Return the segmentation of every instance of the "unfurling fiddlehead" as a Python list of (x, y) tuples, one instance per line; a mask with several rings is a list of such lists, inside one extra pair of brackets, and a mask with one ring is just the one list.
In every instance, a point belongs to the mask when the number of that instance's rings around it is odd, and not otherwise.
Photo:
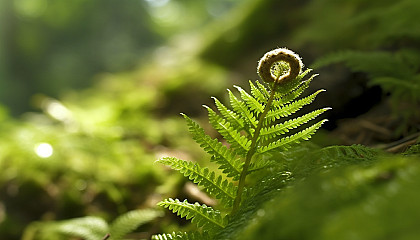
[[(228, 145), (222, 143), (219, 139), (215, 139), (206, 134), (203, 128), (187, 116), (183, 114), (193, 138), (211, 157), (211, 161), (215, 162), (222, 171), (220, 172), (201, 167), (198, 163), (194, 163), (171, 157), (165, 157), (157, 161), (182, 173), (192, 181), (200, 186), (209, 194), (218, 199), (220, 203), (231, 210), (227, 216), (209, 206), (189, 203), (185, 200), (171, 199), (164, 200), (158, 204), (171, 210), (175, 213), (192, 221), (202, 228), (202, 234), (208, 234), (210, 240), (217, 233), (223, 231), (233, 217), (240, 213), (242, 199), (245, 195), (245, 179), (250, 173), (264, 169), (258, 159), (262, 159), (263, 155), (270, 157), (272, 152), (289, 150), (293, 145), (310, 138), (321, 126), (326, 120), (321, 120), (303, 129), (299, 129), (303, 125), (314, 119), (330, 108), (325, 108), (316, 110), (286, 121), (280, 121), (294, 114), (303, 107), (313, 102), (315, 98), (322, 90), (295, 101), (308, 87), (310, 82), (316, 75), (312, 75), (308, 80), (302, 80), (311, 70), (302, 71), (303, 64), (299, 56), (290, 50), (283, 48), (279, 48), (266, 53), (260, 60), (258, 66), (258, 73), (266, 85), (258, 81), (254, 83), (250, 82), (250, 93), (237, 86), (240, 96), (236, 96), (233, 92), (229, 90), (230, 106), (225, 105), (215, 98), (214, 99), (218, 112), (207, 106), (209, 121), (214, 129), (218, 131)], [(174, 234), (169, 236), (180, 236), (175, 239), (188, 239), (184, 233)], [(168, 235), (156, 235), (153, 239), (167, 239)], [(294, 128), (294, 134), (288, 133)]]
[[(266, 53), (260, 60), (258, 64), (258, 73), (262, 80), (268, 83), (273, 82), (277, 84), (285, 83), (294, 79), (300, 74), (303, 67), (303, 63), (298, 55), (292, 51), (284, 48), (278, 48)], [(276, 63), (278, 68), (277, 72), (273, 67)], [(288, 66), (285, 65), (288, 64)]]

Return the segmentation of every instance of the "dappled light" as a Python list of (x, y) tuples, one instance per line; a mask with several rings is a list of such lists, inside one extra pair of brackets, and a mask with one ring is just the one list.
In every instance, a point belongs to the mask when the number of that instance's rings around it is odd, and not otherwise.
[(34, 150), (37, 155), (42, 158), (48, 158), (52, 156), (53, 152), (53, 147), (48, 143), (40, 143), (35, 145)]

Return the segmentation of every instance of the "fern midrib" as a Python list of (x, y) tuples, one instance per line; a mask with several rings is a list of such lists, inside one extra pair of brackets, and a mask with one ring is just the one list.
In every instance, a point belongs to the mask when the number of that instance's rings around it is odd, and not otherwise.
[(266, 116), (270, 109), (270, 108), (275, 96), (275, 92), (276, 84), (273, 84), (272, 90), (270, 94), (270, 97), (266, 105), (264, 110), (260, 116), (259, 119), (258, 124), (254, 133), (249, 150), (247, 153), (244, 165), (240, 176), (236, 198), (235, 198), (231, 215), (233, 215), (237, 213), (239, 209), (245, 184), (245, 180), (247, 175), (249, 166), (253, 155), (255, 154), (259, 136), (261, 130), (264, 123), (264, 120)]

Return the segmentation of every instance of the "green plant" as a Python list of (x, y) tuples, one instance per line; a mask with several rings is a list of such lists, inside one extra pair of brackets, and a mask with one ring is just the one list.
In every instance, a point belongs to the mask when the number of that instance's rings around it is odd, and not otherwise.
[[(420, 76), (419, 72), (420, 56), (420, 50), (412, 48), (402, 48), (393, 52), (387, 51), (359, 51), (351, 50), (338, 52), (329, 54), (315, 62), (314, 67), (317, 68), (339, 62), (344, 62), (353, 72), (364, 72), (368, 74), (369, 78), (369, 85), (379, 85), (382, 89), (390, 94), (391, 103), (394, 111), (399, 115), (404, 114), (406, 118), (413, 116), (418, 116), (418, 111), (409, 109), (403, 109), (405, 113), (402, 113), (401, 105), (404, 103), (409, 103), (416, 107), (420, 102)], [(417, 109), (415, 107), (411, 109)]]
[[(304, 81), (304, 77), (310, 73), (310, 69), (303, 71), (303, 65), (299, 56), (290, 50), (279, 48), (265, 54), (259, 62), (258, 71), (261, 78), (266, 84), (258, 82), (250, 83), (250, 94), (240, 87), (235, 86), (239, 93), (239, 97), (229, 90), (230, 107), (222, 104), (217, 98), (213, 98), (219, 114), (206, 105), (210, 122), (228, 144), (213, 138), (206, 134), (203, 128), (187, 116), (183, 114), (193, 138), (205, 151), (211, 155), (211, 161), (216, 163), (221, 171), (213, 171), (208, 168), (202, 167), (195, 163), (172, 157), (164, 157), (157, 161), (180, 172), (203, 188), (208, 193), (218, 199), (226, 209), (227, 214), (223, 215), (220, 211), (204, 204), (194, 203), (171, 198), (161, 201), (158, 205), (165, 207), (183, 218), (189, 219), (198, 226), (202, 228), (201, 232), (154, 235), (154, 239), (218, 239), (218, 235), (239, 216), (244, 214), (250, 208), (255, 208), (258, 204), (251, 201), (257, 196), (263, 197), (267, 187), (265, 176), (258, 179), (258, 172), (263, 172), (270, 168), (275, 169), (276, 161), (272, 156), (279, 152), (284, 152), (301, 142), (309, 139), (326, 120), (308, 123), (330, 108), (325, 108), (313, 111), (299, 116), (295, 115), (301, 108), (313, 102), (317, 95), (325, 90), (320, 90), (308, 96), (296, 100), (308, 87), (315, 74)], [(284, 168), (269, 176), (284, 184), (293, 178), (290, 172)], [(251, 175), (257, 178), (254, 185), (246, 186), (246, 180)]]
[[(420, 23), (417, 19), (419, 14), (420, 2), (416, 0), (391, 1), (387, 0), (361, 1), (352, 0), (344, 3), (330, 0), (313, 0), (305, 7), (303, 14), (307, 20), (304, 27), (299, 28), (293, 40), (301, 46), (316, 45), (316, 55), (325, 55), (310, 66), (315, 69), (332, 64), (343, 63), (353, 72), (363, 74), (368, 86), (379, 86), (388, 95), (387, 99), (393, 114), (398, 123), (398, 130), (394, 132), (396, 138), (403, 134), (407, 135), (417, 131), (417, 124), (420, 117), (418, 109), (420, 104), (420, 53), (419, 44), (420, 38), (419, 31), (413, 31), (420, 28)], [(356, 80), (354, 76), (349, 81)]]
[(148, 209), (141, 209), (130, 211), (118, 217), (110, 225), (103, 218), (90, 216), (55, 222), (36, 222), (26, 229), (23, 240), (40, 239), (64, 239), (63, 236), (80, 238), (86, 240), (94, 240), (107, 239), (118, 240), (127, 239), (126, 235), (136, 229), (140, 226), (153, 220), (157, 217), (161, 216), (161, 212), (159, 211)]

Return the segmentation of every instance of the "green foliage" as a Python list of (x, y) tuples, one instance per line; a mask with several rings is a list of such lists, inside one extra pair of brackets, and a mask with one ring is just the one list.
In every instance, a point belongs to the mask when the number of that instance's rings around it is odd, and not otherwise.
[[(214, 237), (228, 230), (231, 223), (247, 209), (255, 210), (261, 203), (252, 199), (268, 200), (263, 197), (274, 189), (267, 190), (267, 182), (260, 179), (260, 184), (245, 187), (246, 176), (255, 172), (262, 171), (269, 163), (260, 159), (286, 150), (311, 137), (315, 132), (326, 120), (322, 120), (314, 123), (311, 121), (330, 108), (326, 108), (307, 113), (291, 119), (286, 118), (295, 114), (306, 105), (310, 104), (322, 90), (303, 98), (296, 100), (308, 86), (314, 75), (304, 82), (303, 78), (311, 71), (303, 71), (294, 69), (301, 74), (286, 83), (274, 82), (269, 87), (257, 81), (254, 83), (250, 82), (250, 94), (240, 87), (236, 86), (239, 96), (228, 90), (230, 106), (221, 103), (217, 98), (213, 98), (218, 112), (207, 106), (203, 106), (207, 109), (210, 123), (219, 133), (228, 144), (223, 144), (221, 140), (210, 138), (198, 124), (183, 114), (194, 140), (211, 156), (211, 160), (217, 164), (221, 171), (220, 173), (201, 167), (196, 163), (191, 162), (172, 157), (164, 157), (157, 161), (180, 172), (203, 188), (207, 193), (218, 199), (231, 211), (224, 216), (219, 211), (200, 203), (191, 204), (186, 200), (182, 201), (170, 198), (162, 201), (157, 205), (168, 208), (181, 217), (192, 220), (198, 227), (202, 227), (202, 232), (209, 235), (210, 239), (223, 239)], [(196, 239), (195, 236), (178, 235), (172, 234), (156, 235), (154, 239), (169, 239), (173, 237), (177, 239)], [(282, 68), (276, 68), (277, 64), (267, 68), (274, 77), (279, 78), (281, 74), (289, 72)], [(273, 179), (284, 179), (280, 182), (283, 188), (286, 182), (292, 179), (289, 172), (282, 170), (277, 178), (271, 177)], [(292, 67), (291, 63), (287, 62), (286, 66)], [(301, 61), (298, 56), (293, 59)], [(283, 53), (278, 53), (281, 58)]]
[(380, 85), (385, 91), (390, 92), (396, 108), (401, 102), (407, 101), (415, 103), (420, 102), (420, 76), (419, 72), (420, 58), (420, 51), (415, 49), (408, 49), (404, 48), (392, 53), (387, 51), (362, 52), (360, 51), (346, 51), (330, 54), (320, 59), (315, 63), (315, 67), (319, 67), (338, 62), (344, 62), (352, 71), (359, 72), (366, 72), (370, 77), (370, 85)]
[[(36, 105), (40, 107), (40, 111), (36, 113), (28, 113), (21, 119), (14, 119), (2, 107), (0, 111), (0, 166), (2, 170), (0, 177), (0, 214), (1, 218), (0, 235), (8, 239), (19, 239), (25, 227), (31, 222), (43, 219), (48, 220), (67, 219), (84, 216), (102, 216), (107, 219), (112, 219), (126, 211), (141, 206), (147, 207), (154, 206), (153, 197), (157, 194), (176, 194), (180, 189), (176, 187), (181, 180), (177, 177), (167, 178), (163, 169), (154, 163), (156, 156), (166, 153), (168, 147), (182, 151), (196, 158), (200, 158), (203, 154), (200, 149), (189, 136), (182, 119), (174, 118), (168, 109), (178, 112), (176, 106), (168, 107), (168, 103), (177, 102), (183, 105), (189, 101), (186, 97), (173, 94), (181, 89), (194, 88), (196, 95), (190, 94), (190, 98), (198, 98), (202, 95), (215, 95), (225, 87), (219, 82), (224, 80), (221, 69), (195, 60), (194, 67), (210, 79), (204, 80), (201, 75), (190, 69), (181, 71), (179, 67), (169, 68), (170, 74), (162, 73), (151, 67), (144, 70), (125, 73), (103, 75), (95, 86), (82, 91), (70, 92), (59, 100), (39, 95), (34, 97)], [(52, 151), (52, 155), (45, 156), (39, 146), (45, 146)], [(194, 84), (200, 76), (200, 87)], [(189, 146), (186, 152), (183, 146)]]
[[(420, 217), (419, 204), (420, 197), (417, 190), (420, 169), (419, 158), (395, 156), (386, 156), (376, 155), (367, 166), (361, 158), (359, 163), (337, 166), (322, 171), (316, 174), (312, 173), (303, 181), (279, 194), (272, 201), (265, 204), (255, 213), (253, 221), (249, 221), (243, 228), (231, 230), (236, 234), (217, 236), (221, 239), (340, 239), (385, 239), (391, 237), (395, 239), (417, 239), (420, 233), (415, 220)], [(345, 159), (352, 159), (354, 155), (350, 154)], [(337, 147), (330, 147), (330, 151)]]
[(159, 211), (148, 209), (141, 209), (130, 211), (116, 218), (112, 223), (108, 225), (105, 220), (99, 217), (93, 217), (91, 216), (62, 221), (47, 223), (33, 223), (32, 227), (28, 228), (23, 238), (24, 240), (39, 239), (45, 240), (52, 239), (65, 239), (62, 237), (76, 237), (88, 240), (104, 239), (106, 235), (110, 236), (110, 240), (128, 239), (125, 236), (135, 230), (140, 226), (153, 220), (162, 215)]
[[(240, 171), (242, 167), (242, 163), (239, 158), (224, 145), (216, 139), (213, 139), (209, 136), (205, 134), (204, 130), (200, 126), (185, 115), (183, 116), (187, 121), (187, 123), (195, 141), (200, 144), (203, 149), (212, 156), (211, 160), (216, 162), (223, 171), (223, 173), (227, 174), (227, 177), (231, 177), (235, 180), (239, 180)], [(233, 112), (229, 110), (216, 99), (215, 100), (216, 104), (220, 107), (219, 112), (220, 110), (223, 115), (223, 111), (226, 115), (225, 118), (232, 117), (231, 121), (236, 121), (241, 122), (240, 118)], [(243, 123), (239, 125), (243, 127)]]
[(188, 203), (186, 199), (182, 202), (177, 199), (172, 199), (170, 198), (165, 200), (158, 203), (158, 205), (167, 208), (178, 215), (182, 218), (191, 219), (191, 222), (196, 223), (197, 227), (202, 227), (206, 232), (210, 232), (214, 233), (224, 228), (226, 224), (226, 218), (222, 217), (219, 211), (214, 210), (214, 209), (203, 204), (196, 203), (194, 204)]
[(233, 185), (232, 183), (225, 179), (220, 175), (216, 175), (216, 172), (211, 171), (207, 168), (201, 168), (197, 163), (189, 162), (179, 159), (171, 157), (166, 157), (157, 161), (168, 166), (169, 166), (173, 169), (178, 171), (182, 173), (191, 180), (195, 183), (205, 188), (207, 192), (218, 199), (220, 199), (223, 204), (229, 207), (231, 207), (236, 196), (237, 189)]
[(295, 38), (298, 42), (316, 44), (319, 49), (324, 48), (327, 53), (324, 57), (316, 60), (312, 67), (317, 68), (335, 63), (343, 63), (353, 72), (366, 73), (369, 86), (380, 86), (383, 91), (389, 95), (391, 108), (395, 116), (401, 119), (398, 134), (409, 131), (420, 117), (418, 109), (420, 104), (420, 51), (419, 47), (420, 35), (415, 29), (420, 29), (420, 24), (417, 20), (420, 13), (420, 2), (415, 0), (391, 1), (369, 1), (369, 3), (361, 1), (348, 1), (344, 3), (330, 0), (314, 0), (307, 5), (304, 14), (308, 21), (305, 27), (301, 28)]
[(172, 234), (158, 234), (153, 236), (152, 239), (155, 240), (193, 240), (197, 239), (208, 240), (210, 239), (208, 235), (209, 234), (202, 234), (198, 232), (176, 232), (178, 233), (173, 232)]

